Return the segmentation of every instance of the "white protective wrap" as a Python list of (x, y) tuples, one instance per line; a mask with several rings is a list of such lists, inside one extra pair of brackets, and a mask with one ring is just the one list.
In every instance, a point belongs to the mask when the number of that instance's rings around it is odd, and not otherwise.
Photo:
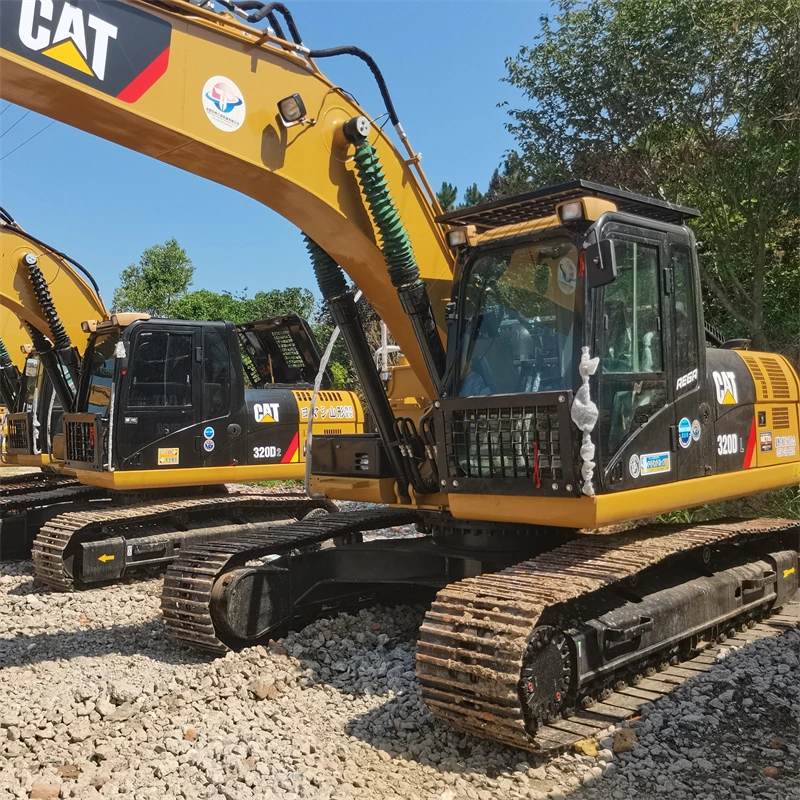
[(599, 417), (599, 410), (590, 397), (589, 376), (594, 375), (599, 365), (599, 357), (590, 358), (588, 346), (583, 346), (579, 368), (582, 384), (575, 395), (571, 410), (571, 419), (583, 433), (580, 455), (583, 462), (581, 469), (581, 474), (583, 479), (582, 492), (588, 496), (594, 496), (595, 490), (592, 481), (596, 464), (594, 460), (595, 454), (595, 446), (590, 435), (594, 428)]

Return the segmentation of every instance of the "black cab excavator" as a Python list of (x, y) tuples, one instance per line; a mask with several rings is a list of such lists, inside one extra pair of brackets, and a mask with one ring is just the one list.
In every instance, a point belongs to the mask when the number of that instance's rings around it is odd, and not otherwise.
[[(4, 267), (0, 295), (3, 319), (14, 318), (5, 327), (15, 344), (23, 332), (29, 339), (24, 367), (9, 377), (16, 378), (2, 462), (8, 465), (47, 468), (47, 474), (15, 477), (1, 485), (0, 552), (4, 558), (24, 556), (32, 550), (36, 577), (56, 588), (67, 589), (116, 580), (134, 571), (166, 565), (186, 543), (225, 537), (234, 523), (276, 518), (276, 514), (297, 518), (314, 509), (333, 507), (292, 491), (281, 496), (252, 487), (225, 490), (225, 484), (304, 478), (303, 446), (320, 354), (307, 322), (295, 314), (235, 326), (228, 322), (152, 319), (146, 314), (107, 314), (92, 276), (78, 263), (32, 236), (5, 214), (0, 231)], [(355, 393), (332, 390), (328, 373), (324, 373), (315, 409), (323, 432), (362, 430), (362, 408)], [(162, 513), (158, 525), (150, 524), (155, 501)], [(76, 322), (76, 314), (93, 317)], [(85, 344), (80, 357), (75, 344)]]
[[(580, 738), (605, 718), (574, 715), (665, 665), (684, 659), (701, 645), (774, 612), (798, 591), (799, 521), (764, 519), (691, 524), (641, 522), (664, 512), (795, 484), (800, 480), (800, 379), (785, 359), (721, 341), (707, 346), (690, 208), (579, 180), (443, 215), (421, 171), (375, 62), (359, 48), (309, 49), (283, 4), (236, 0), (196, 4), (178, 0), (129, 0), (85, 7), (104, 34), (101, 72), (76, 70), (51, 34), (66, 4), (46, 19), (35, 9), (0, 5), (5, 33), (0, 45), (4, 97), (243, 191), (292, 220), (304, 231), (321, 292), (344, 337), (375, 422), (376, 433), (317, 436), (312, 453), (312, 489), (319, 495), (386, 505), (321, 517), (183, 550), (166, 572), (161, 608), (169, 631), (178, 640), (216, 654), (260, 643), (302, 620), (380, 595), (406, 600), (415, 589), (433, 597), (420, 632), (417, 671), (423, 698), (436, 717), (460, 730), (543, 753)], [(408, 402), (389, 402), (371, 359), (343, 268), (364, 292), (406, 354), (414, 380), (405, 382)], [(375, 75), (406, 156), (317, 68), (317, 60), (343, 54), (361, 57)], [(426, 536), (362, 542), (362, 532), (413, 522)]]

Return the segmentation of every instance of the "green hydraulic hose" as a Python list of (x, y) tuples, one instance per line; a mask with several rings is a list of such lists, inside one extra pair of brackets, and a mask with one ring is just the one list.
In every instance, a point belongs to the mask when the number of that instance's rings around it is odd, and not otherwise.
[(347, 292), (348, 286), (342, 269), (330, 255), (307, 235), (303, 234), (304, 241), (311, 258), (312, 264), (319, 288), (324, 300), (328, 300), (343, 295)]
[(354, 159), (358, 180), (381, 239), (381, 249), (387, 264), (389, 275), (393, 285), (397, 288), (419, 281), (419, 271), (408, 234), (396, 208), (375, 149), (369, 142), (365, 141), (356, 148)]
[(12, 366), (12, 362), (9, 354), (6, 347), (0, 338), (0, 368), (4, 368)]

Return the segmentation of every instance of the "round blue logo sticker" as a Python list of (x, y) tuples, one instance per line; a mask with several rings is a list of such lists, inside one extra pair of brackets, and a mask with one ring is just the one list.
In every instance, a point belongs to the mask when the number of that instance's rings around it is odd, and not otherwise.
[(678, 427), (678, 437), (681, 448), (688, 448), (692, 439), (692, 427), (689, 419), (684, 417), (680, 421)]
[(701, 434), (701, 426), (699, 420), (693, 420), (691, 424), (691, 436), (694, 441), (699, 441)]
[(215, 434), (215, 432), (214, 428), (209, 426), (210, 427), (206, 427), (204, 431), (204, 435), (206, 439), (213, 439)]
[(204, 443), (204, 448), (207, 452), (211, 452), (215, 449), (215, 445), (214, 441), (210, 439), (206, 439)]

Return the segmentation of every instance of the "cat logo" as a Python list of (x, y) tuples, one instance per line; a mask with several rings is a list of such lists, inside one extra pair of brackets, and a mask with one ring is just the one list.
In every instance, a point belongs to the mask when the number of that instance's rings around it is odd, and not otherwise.
[(114, 0), (87, 2), (83, 0), (21, 0), (14, 2), (0, 1), (0, 46), (98, 90), (129, 103), (137, 101), (167, 70), (172, 26), (158, 17)]
[(279, 403), (254, 403), (254, 416), (256, 421), (260, 423), (266, 423), (279, 422)]
[(714, 371), (712, 374), (715, 385), (717, 402), (721, 405), (734, 405), (738, 403), (738, 394), (735, 374), (729, 371), (721, 372)]
[[(119, 28), (90, 13), (85, 17), (82, 9), (67, 2), (62, 6), (56, 25), (49, 27), (44, 22), (55, 22), (53, 0), (28, 0), (22, 2), (19, 25), (19, 36), (23, 45), (34, 51), (40, 51), (45, 55), (84, 73), (95, 76), (100, 80), (104, 80), (109, 40), (117, 38)], [(87, 47), (87, 29), (94, 31), (91, 59)]]

